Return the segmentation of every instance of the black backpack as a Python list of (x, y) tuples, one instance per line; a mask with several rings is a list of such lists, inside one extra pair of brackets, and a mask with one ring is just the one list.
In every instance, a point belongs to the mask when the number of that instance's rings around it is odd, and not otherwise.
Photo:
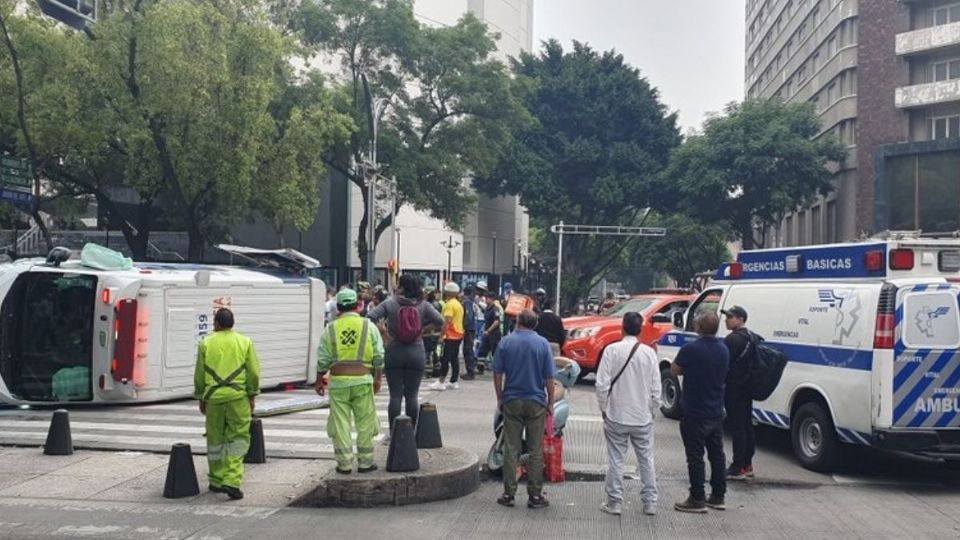
[(748, 345), (744, 352), (744, 357), (752, 348), (753, 352), (749, 361), (749, 373), (746, 386), (753, 400), (758, 401), (764, 401), (770, 397), (780, 382), (784, 370), (789, 360), (783, 352), (763, 344), (764, 338), (753, 332), (749, 332), (750, 340)]

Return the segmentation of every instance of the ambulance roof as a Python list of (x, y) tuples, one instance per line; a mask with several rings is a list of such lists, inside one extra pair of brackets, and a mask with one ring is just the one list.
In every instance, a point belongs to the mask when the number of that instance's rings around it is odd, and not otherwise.
[(261, 284), (306, 283), (310, 281), (308, 277), (276, 269), (205, 264), (141, 262), (126, 270), (100, 270), (84, 266), (75, 260), (66, 261), (59, 268), (45, 265), (39, 258), (26, 265), (22, 260), (12, 264), (22, 267), (18, 270), (35, 272), (56, 271), (71, 273), (138, 279), (145, 284), (195, 284), (198, 273), (204, 272), (209, 273), (211, 285), (224, 284)]

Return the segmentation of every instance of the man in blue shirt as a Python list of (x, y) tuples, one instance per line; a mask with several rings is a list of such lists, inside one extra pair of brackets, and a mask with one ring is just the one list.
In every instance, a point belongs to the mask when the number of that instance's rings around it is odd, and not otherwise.
[(556, 369), (548, 341), (534, 332), (538, 322), (538, 316), (531, 310), (523, 310), (518, 317), (518, 326), (516, 331), (502, 340), (495, 354), (493, 366), (495, 387), (499, 409), (504, 416), (504, 463), (503, 468), (504, 492), (497, 501), (500, 505), (513, 507), (517, 489), (516, 466), (522, 446), (522, 433), (526, 432), (529, 457), (527, 491), (529, 508), (541, 508), (549, 506), (547, 499), (542, 495), (543, 469), (542, 441), (544, 433), (546, 416), (553, 414), (553, 386), (552, 381), (556, 374)]
[[(725, 474), (725, 458), (723, 446), (723, 429), (725, 381), (729, 364), (729, 352), (724, 342), (716, 337), (719, 326), (719, 317), (715, 312), (707, 311), (698, 315), (695, 322), (696, 331), (702, 337), (681, 347), (671, 367), (671, 372), (676, 376), (683, 376), (681, 405), (684, 414), (679, 426), (684, 444), (690, 479), (690, 493), (687, 499), (674, 505), (677, 511), (696, 513), (706, 513), (708, 507), (718, 510), (725, 510), (726, 479)], [(711, 495), (706, 499), (704, 487), (705, 475), (704, 451), (705, 447), (711, 466)]]

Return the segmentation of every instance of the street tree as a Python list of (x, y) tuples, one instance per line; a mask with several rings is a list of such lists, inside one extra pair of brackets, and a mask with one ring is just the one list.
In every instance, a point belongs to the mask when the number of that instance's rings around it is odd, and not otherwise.
[(305, 43), (324, 57), (338, 60), (344, 85), (342, 112), (350, 114), (358, 128), (347, 145), (330, 155), (328, 165), (359, 188), (365, 203), (355, 246), (365, 268), (367, 245), (366, 231), (370, 219), (375, 219), (375, 242), (389, 226), (389, 209), (369, 216), (367, 183), (372, 171), (358, 165), (369, 161), (375, 144), (380, 178), (397, 178), (394, 212), (405, 205), (426, 213), (454, 229), (461, 229), (475, 201), (468, 178), (489, 173), (502, 147), (509, 141), (511, 126), (523, 123), (527, 117), (519, 101), (513, 97), (508, 69), (493, 58), (497, 39), (476, 16), (466, 15), (454, 26), (433, 28), (422, 24), (415, 19), (411, 0), (315, 0), (302, 3), (292, 19)]
[[(548, 41), (539, 54), (524, 54), (512, 64), (519, 95), (536, 122), (514, 128), (511, 142), (490, 174), (474, 182), (479, 191), (492, 195), (518, 194), (536, 226), (547, 227), (562, 220), (569, 224), (641, 226), (647, 208), (660, 204), (655, 178), (666, 168), (671, 151), (680, 143), (675, 114), (669, 114), (656, 89), (616, 51), (598, 52), (577, 41), (567, 53), (558, 41)], [(563, 258), (563, 296), (571, 301), (585, 296), (609, 266), (623, 263), (625, 250), (633, 241), (620, 237), (565, 236), (564, 250), (577, 255)], [(555, 253), (557, 238), (551, 234), (543, 246)]]
[(650, 220), (650, 226), (665, 227), (669, 233), (665, 236), (647, 238), (634, 246), (628, 257), (634, 264), (666, 275), (680, 287), (686, 287), (692, 284), (695, 276), (700, 273), (716, 269), (720, 264), (731, 257), (726, 243), (734, 237), (723, 224), (703, 224), (684, 214), (654, 215)]
[(833, 189), (832, 174), (828, 166), (844, 159), (847, 151), (833, 135), (820, 135), (821, 124), (812, 104), (785, 103), (778, 100), (750, 100), (728, 105), (723, 114), (706, 120), (701, 134), (689, 137), (673, 156), (666, 180), (665, 192), (673, 191), (674, 208), (686, 212), (701, 221), (723, 224), (741, 240), (744, 250), (763, 245), (763, 233), (790, 212), (810, 205), (818, 195), (825, 195)]
[[(42, 36), (41, 43), (63, 43), (59, 50), (50, 45), (23, 55), (27, 122), (15, 122), (13, 145), (17, 152), (28, 153), (56, 196), (86, 193), (94, 195), (114, 226), (120, 227), (136, 257), (146, 256), (149, 233), (157, 216), (186, 229), (189, 237), (188, 258), (201, 259), (206, 242), (223, 236), (228, 226), (254, 211), (279, 227), (286, 222), (304, 230), (311, 223), (317, 207), (319, 183), (324, 176), (323, 154), (348, 136), (353, 124), (347, 116), (335, 112), (321, 77), (300, 73), (291, 62), (297, 53), (296, 43), (268, 18), (267, 6), (255, 0), (217, 3), (180, 0), (168, 2), (142, 1), (106, 5), (91, 38), (66, 30), (38, 17), (33, 9), (7, 18)], [(136, 200), (136, 212), (122, 212), (117, 200), (123, 198)], [(0, 111), (0, 126), (10, 126)], [(33, 149), (23, 141), (30, 135)]]

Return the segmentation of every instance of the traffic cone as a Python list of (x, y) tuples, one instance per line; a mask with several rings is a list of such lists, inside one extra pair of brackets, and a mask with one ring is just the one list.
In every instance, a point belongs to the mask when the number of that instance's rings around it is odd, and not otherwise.
[(258, 417), (251, 420), (250, 435), (250, 445), (247, 453), (244, 458), (244, 463), (257, 464), (261, 464), (266, 463), (265, 445), (262, 422)]
[(410, 472), (418, 470), (420, 466), (412, 421), (410, 417), (404, 415), (395, 417), (386, 465), (386, 470), (390, 472)]
[(44, 447), (44, 455), (73, 455), (72, 439), (68, 411), (63, 409), (55, 410), (53, 415)]
[(431, 403), (421, 403), (416, 429), (416, 445), (418, 449), (430, 449), (443, 447), (436, 405)]
[(177, 443), (172, 445), (163, 495), (164, 498), (180, 498), (198, 495), (200, 492), (196, 472), (193, 461), (192, 451), (189, 444)]

